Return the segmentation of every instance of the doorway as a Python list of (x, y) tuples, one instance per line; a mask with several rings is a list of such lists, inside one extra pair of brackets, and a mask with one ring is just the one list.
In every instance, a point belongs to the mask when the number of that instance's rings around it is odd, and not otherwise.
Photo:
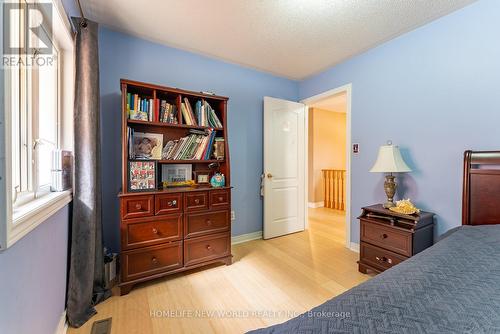
[(350, 241), (350, 164), (351, 128), (351, 85), (349, 84), (306, 99), (302, 101), (307, 107), (307, 123), (306, 128), (307, 150), (306, 183), (305, 198), (307, 198), (306, 226), (313, 225), (327, 229), (328, 233), (333, 234), (340, 241), (344, 241), (347, 247), (354, 250)]

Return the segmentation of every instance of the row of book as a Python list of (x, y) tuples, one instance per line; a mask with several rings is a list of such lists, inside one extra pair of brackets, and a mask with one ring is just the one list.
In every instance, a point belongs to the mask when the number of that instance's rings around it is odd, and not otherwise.
[(184, 98), (184, 102), (181, 103), (181, 110), (184, 121), (186, 125), (202, 126), (220, 128), (223, 126), (221, 122), (216, 114), (214, 110), (207, 101), (203, 100), (197, 100), (194, 112), (189, 101), (187, 98)]
[(216, 132), (214, 130), (210, 129), (203, 131), (192, 129), (189, 135), (176, 140), (172, 140), (168, 142), (163, 149), (162, 155), (162, 159), (169, 160), (208, 160), (211, 156)]
[(202, 126), (218, 128), (222, 128), (223, 126), (213, 109), (207, 101), (203, 100), (198, 100), (196, 103), (195, 110), (198, 122), (198, 125)]
[(164, 100), (161, 100), (159, 118), (159, 122), (169, 123), (172, 124), (178, 124), (177, 112), (177, 108), (175, 105), (171, 104)]
[(175, 105), (169, 103), (165, 100), (155, 99), (142, 97), (136, 94), (127, 93), (127, 108), (129, 119), (153, 122), (160, 122), (176, 124), (178, 123), (177, 114), (177, 109)]
[[(160, 122), (174, 124), (178, 124), (177, 111), (176, 105), (169, 103), (165, 100), (146, 98), (142, 97), (137, 94), (127, 93), (127, 108), (129, 119), (153, 122)], [(206, 100), (197, 100), (194, 112), (188, 98), (185, 97), (181, 105), (181, 111), (185, 125), (202, 126), (217, 128), (222, 128), (223, 126), (215, 111)]]
[(154, 121), (154, 120), (155, 100), (151, 98), (145, 98), (140, 96), (136, 94), (127, 93), (127, 109), (130, 119), (146, 121)]

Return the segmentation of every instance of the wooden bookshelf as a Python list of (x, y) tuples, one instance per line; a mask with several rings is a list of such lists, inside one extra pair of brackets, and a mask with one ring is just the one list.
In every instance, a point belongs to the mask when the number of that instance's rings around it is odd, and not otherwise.
[[(121, 236), (121, 284), (121, 294), (126, 294), (137, 283), (217, 262), (231, 264), (231, 230), (230, 221), (231, 199), (230, 166), (227, 121), (227, 97), (208, 94), (129, 80), (121, 79), (120, 84), (122, 95), (121, 119), (122, 123), (122, 190), (118, 197), (120, 202), (121, 220), (120, 226)], [(152, 160), (129, 159), (129, 128), (137, 132), (162, 135), (164, 147), (167, 142), (177, 140), (190, 134), (190, 130), (210, 130), (215, 132), (214, 136), (224, 138), (224, 159), (216, 159), (210, 154), (203, 160), (154, 160), (157, 164), (155, 189), (129, 191), (129, 161), (154, 161)], [(190, 164), (193, 172), (207, 171), (210, 163), (218, 163), (218, 168), (225, 177), (225, 186), (215, 188), (205, 184), (198, 184), (192, 187), (168, 187), (164, 189), (161, 184), (161, 166), (169, 164)], [(130, 108), (127, 93), (136, 94), (143, 99), (152, 101), (157, 109), (156, 100), (163, 100), (176, 107), (177, 124), (158, 121), (130, 119)], [(220, 121), (223, 127), (214, 127), (186, 124), (181, 110), (185, 97), (193, 107), (198, 100), (207, 102)]]
[(176, 128), (197, 129), (201, 130), (212, 129), (217, 131), (221, 131), (225, 129), (222, 128), (214, 127), (199, 126), (183, 124), (175, 124), (160, 122), (151, 122), (147, 121), (137, 120), (128, 119), (127, 122), (128, 125), (135, 124), (143, 125), (151, 127), (158, 127)]

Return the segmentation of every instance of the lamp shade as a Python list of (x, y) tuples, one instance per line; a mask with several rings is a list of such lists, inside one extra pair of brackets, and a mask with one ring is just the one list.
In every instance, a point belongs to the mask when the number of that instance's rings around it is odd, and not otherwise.
[(377, 159), (374, 165), (369, 172), (393, 173), (398, 172), (410, 172), (411, 170), (405, 162), (402, 157), (399, 149), (397, 146), (389, 145), (385, 145), (380, 147)]

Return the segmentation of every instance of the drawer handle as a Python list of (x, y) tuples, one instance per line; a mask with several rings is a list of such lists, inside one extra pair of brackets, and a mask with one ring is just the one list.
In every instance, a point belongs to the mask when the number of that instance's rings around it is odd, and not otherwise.
[(158, 230), (155, 228), (152, 229), (153, 234), (158, 234)]
[(194, 200), (195, 204), (199, 204), (200, 202), (200, 200), (198, 199), (196, 199)]
[(142, 209), (142, 205), (139, 203), (138, 202), (135, 206), (135, 207), (137, 210), (141, 210)]
[(151, 260), (151, 261), (153, 265), (157, 265), (158, 263), (158, 262), (157, 258), (153, 256)]
[(209, 245), (207, 245), (206, 248), (209, 252), (210, 251), (212, 250), (212, 247)]
[(221, 196), (219, 197), (218, 198), (219, 202), (223, 202), (223, 197)]
[(381, 235), (381, 238), (384, 239), (388, 238), (388, 235), (384, 233), (384, 234)]
[(377, 256), (375, 257), (377, 261), (384, 262), (389, 263), (387, 264), (392, 264), (392, 259), (384, 257), (381, 258)]
[(212, 221), (209, 219), (207, 219), (206, 222), (207, 225), (211, 226), (212, 225)]
[(170, 201), (166, 204), (170, 207), (172, 207), (176, 205), (177, 203), (177, 201), (175, 200), (171, 201)]

